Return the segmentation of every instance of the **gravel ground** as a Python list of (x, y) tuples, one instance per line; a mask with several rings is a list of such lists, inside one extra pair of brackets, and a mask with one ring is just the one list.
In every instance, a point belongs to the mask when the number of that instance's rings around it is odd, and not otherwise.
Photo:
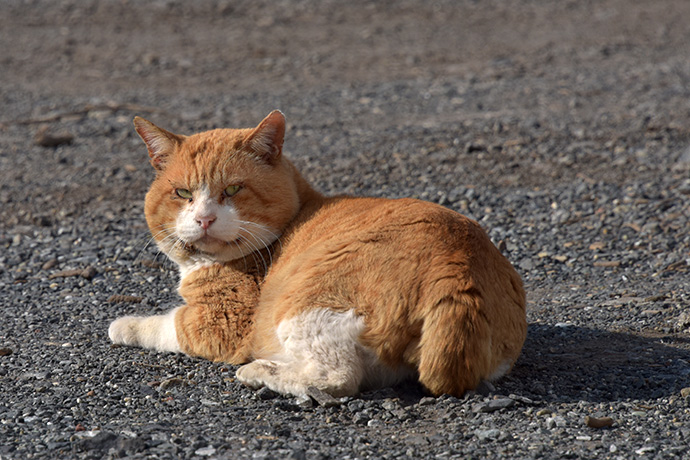
[[(570, 1), (528, 0), (363, 2), (255, 1), (8, 1), (0, 3), (0, 180), (0, 458), (297, 458), (690, 458), (690, 208), (690, 3), (685, 0), (632, 0)], [(253, 126), (275, 107), (287, 114), (286, 151), (321, 191), (394, 197), (413, 196), (437, 202), (478, 219), (522, 274), (527, 288), (529, 331), (523, 354), (510, 376), (463, 397), (430, 398), (413, 382), (326, 404), (247, 390), (234, 380), (235, 367), (176, 355), (111, 346), (106, 335), (109, 322), (122, 314), (162, 312), (178, 304), (175, 268), (151, 246), (143, 216), (143, 198), (152, 174), (145, 148), (130, 125), (135, 113), (181, 134), (214, 127)]]

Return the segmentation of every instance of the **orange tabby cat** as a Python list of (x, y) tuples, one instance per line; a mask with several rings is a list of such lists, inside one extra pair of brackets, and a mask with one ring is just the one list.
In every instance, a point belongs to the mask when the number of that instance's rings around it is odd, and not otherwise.
[(519, 354), (526, 335), (525, 296), (519, 276), (476, 222), (436, 204), (409, 199), (326, 197), (314, 191), (282, 153), (286, 119), (275, 110), (254, 129), (219, 129), (189, 136), (175, 135), (137, 117), (134, 126), (146, 144), (157, 175), (147, 195), (145, 209), (148, 225), (161, 250), (180, 266), (180, 293), (187, 303), (165, 315), (145, 317), (124, 317), (112, 322), (109, 332), (112, 342), (178, 352), (241, 365), (236, 377), (251, 388), (266, 386), (278, 392), (303, 396), (311, 386), (336, 396), (351, 395), (363, 389), (392, 384), (413, 374), (433, 394), (461, 395), (484, 379), (496, 379), (509, 371)]

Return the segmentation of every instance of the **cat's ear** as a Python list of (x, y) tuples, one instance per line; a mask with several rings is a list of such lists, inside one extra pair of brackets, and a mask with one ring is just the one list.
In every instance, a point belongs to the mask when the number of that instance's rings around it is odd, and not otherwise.
[(184, 137), (169, 132), (140, 117), (136, 116), (133, 121), (136, 131), (147, 146), (151, 164), (156, 170), (163, 170), (168, 157), (174, 152), (176, 146), (183, 141)]
[(285, 130), (285, 116), (278, 110), (274, 110), (251, 132), (247, 139), (246, 144), (252, 152), (260, 158), (268, 163), (273, 163), (281, 156)]

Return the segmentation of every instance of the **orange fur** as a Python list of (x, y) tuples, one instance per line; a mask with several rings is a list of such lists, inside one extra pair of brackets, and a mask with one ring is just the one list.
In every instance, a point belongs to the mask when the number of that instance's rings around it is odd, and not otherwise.
[(175, 325), (181, 349), (187, 354), (206, 358), (212, 360), (238, 364), (246, 362), (249, 358), (248, 339), (252, 326), (255, 306), (259, 298), (259, 272), (248, 273), (230, 266), (217, 264), (194, 271), (181, 281), (179, 292), (187, 303), (175, 315)]
[(310, 308), (353, 309), (365, 318), (366, 328), (361, 338), (362, 343), (373, 349), (381, 360), (392, 367), (403, 365), (417, 369), (420, 381), (434, 394), (461, 394), (474, 387), (506, 362), (511, 364), (517, 359), (526, 335), (525, 299), (520, 278), (509, 263), (493, 245), (477, 223), (441, 206), (410, 199), (394, 200), (367, 198), (337, 198), (328, 200), (304, 223), (286, 235), (283, 253), (271, 269), (264, 285), (255, 319), (253, 358), (273, 355), (279, 346), (274, 331), (281, 321)]
[[(287, 352), (278, 332), (280, 325), (318, 309), (352, 313), (364, 323), (358, 342), (373, 353), (385, 369), (413, 369), (430, 393), (460, 395), (482, 380), (504, 374), (517, 359), (526, 335), (525, 296), (518, 274), (477, 223), (453, 211), (431, 203), (408, 199), (397, 200), (344, 197), (327, 198), (314, 191), (282, 153), (284, 126), (283, 115), (273, 111), (256, 129), (211, 131), (187, 137), (169, 133), (137, 117), (135, 127), (146, 143), (157, 175), (147, 195), (145, 213), (153, 235), (165, 252), (180, 265), (183, 275), (179, 291), (187, 304), (176, 312), (175, 327), (180, 350), (189, 354), (236, 364), (257, 359), (267, 370), (272, 365), (269, 361)], [(226, 210), (237, 220), (247, 222), (247, 232), (260, 223), (266, 230), (250, 244), (240, 238), (230, 243), (207, 237), (196, 241), (177, 241), (172, 228), (188, 208), (197, 213), (190, 218), (215, 222), (217, 209)], [(238, 184), (242, 190), (231, 197), (222, 195), (227, 186)], [(175, 194), (180, 188), (199, 194), (187, 201)], [(329, 390), (335, 394), (352, 393), (350, 385)], [(203, 206), (192, 208), (198, 196), (206, 200)]]

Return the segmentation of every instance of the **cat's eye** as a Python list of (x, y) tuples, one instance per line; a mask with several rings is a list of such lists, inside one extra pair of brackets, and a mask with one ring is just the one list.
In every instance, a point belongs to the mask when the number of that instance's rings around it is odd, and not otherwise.
[(242, 186), (238, 185), (229, 185), (224, 191), (224, 195), (228, 197), (234, 196), (237, 192), (238, 193)]
[(175, 190), (175, 192), (179, 197), (184, 199), (191, 200), (193, 197), (192, 192), (186, 189), (183, 189), (179, 188)]

